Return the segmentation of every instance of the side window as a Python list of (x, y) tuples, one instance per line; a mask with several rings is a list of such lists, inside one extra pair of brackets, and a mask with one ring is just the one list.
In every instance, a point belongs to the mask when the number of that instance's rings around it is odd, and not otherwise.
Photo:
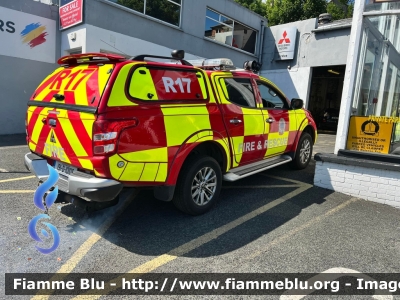
[(226, 88), (225, 95), (228, 100), (233, 103), (243, 107), (249, 107), (254, 108), (256, 107), (256, 103), (253, 88), (250, 79), (242, 78), (221, 78), (221, 84), (225, 84)]
[(162, 68), (142, 66), (133, 70), (129, 85), (129, 94), (133, 99), (152, 101), (184, 101), (192, 101), (207, 100), (208, 98), (203, 72), (196, 70), (189, 70), (169, 68)]
[(282, 98), (277, 91), (273, 87), (261, 82), (257, 81), (258, 88), (260, 92), (261, 98), (262, 98), (263, 108), (272, 109), (276, 108), (277, 109), (289, 109), (286, 99)]

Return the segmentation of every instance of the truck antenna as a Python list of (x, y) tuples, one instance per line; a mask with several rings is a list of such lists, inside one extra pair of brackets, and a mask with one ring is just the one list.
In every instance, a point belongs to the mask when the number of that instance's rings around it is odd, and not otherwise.
[(127, 56), (131, 56), (122, 51), (113, 46), (106, 42), (101, 39), (100, 39), (102, 42), (106, 44), (115, 49), (121, 53), (126, 55)]

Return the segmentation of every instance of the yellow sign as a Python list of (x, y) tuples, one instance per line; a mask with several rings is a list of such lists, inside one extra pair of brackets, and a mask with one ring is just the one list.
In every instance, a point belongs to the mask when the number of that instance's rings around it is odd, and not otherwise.
[(393, 123), (387, 122), (380, 122), (369, 117), (352, 116), (350, 119), (349, 131), (347, 139), (347, 150), (354, 150), (359, 151), (380, 153), (385, 154), (389, 154), (392, 133), (393, 127)]

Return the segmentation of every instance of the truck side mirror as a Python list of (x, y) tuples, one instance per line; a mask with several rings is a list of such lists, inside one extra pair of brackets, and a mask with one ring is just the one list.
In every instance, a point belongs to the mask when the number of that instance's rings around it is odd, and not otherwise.
[(302, 109), (304, 105), (304, 101), (301, 99), (293, 98), (291, 101), (291, 108), (295, 110), (300, 109)]

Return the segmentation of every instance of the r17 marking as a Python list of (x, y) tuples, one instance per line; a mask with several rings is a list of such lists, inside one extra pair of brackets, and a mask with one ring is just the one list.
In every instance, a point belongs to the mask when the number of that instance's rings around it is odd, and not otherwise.
[[(177, 93), (177, 89), (174, 86), (174, 85), (179, 87), (180, 91), (180, 93), (191, 93), (191, 87), (190, 89), (191, 81), (189, 78), (179, 78), (174, 82), (172, 78), (168, 77), (162, 77), (165, 89), (166, 92), (169, 93), (172, 91), (173, 93)], [(185, 91), (183, 84), (184, 83), (186, 83), (186, 86), (187, 90)]]

